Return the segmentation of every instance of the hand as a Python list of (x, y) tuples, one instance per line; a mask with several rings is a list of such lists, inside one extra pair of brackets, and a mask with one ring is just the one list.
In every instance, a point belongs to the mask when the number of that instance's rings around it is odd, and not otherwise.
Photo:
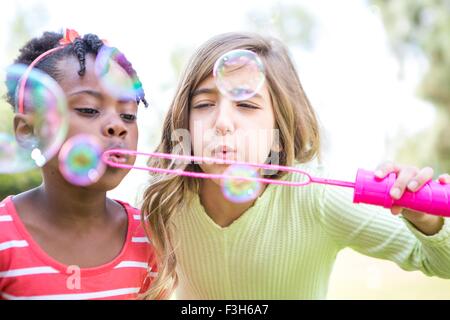
[(446, 173), (445, 174), (441, 174), (438, 178), (438, 181), (442, 184), (450, 184), (450, 175)]
[[(398, 165), (387, 161), (378, 167), (375, 172), (375, 176), (382, 179), (392, 172), (396, 173), (397, 177), (390, 191), (391, 196), (395, 201), (401, 198), (406, 189), (413, 192), (418, 190), (433, 178), (433, 168), (427, 167), (420, 169), (415, 167)], [(424, 233), (429, 235), (437, 233), (442, 227), (444, 221), (443, 218), (425, 213), (412, 210), (393, 205), (390, 212), (395, 215), (401, 214)], [(437, 180), (441, 183), (450, 183), (450, 175), (446, 174), (441, 174)]]

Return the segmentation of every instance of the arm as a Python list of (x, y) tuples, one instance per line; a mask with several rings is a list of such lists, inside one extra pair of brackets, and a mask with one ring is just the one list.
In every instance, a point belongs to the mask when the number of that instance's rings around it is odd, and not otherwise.
[[(391, 196), (395, 201), (401, 198), (406, 189), (412, 192), (419, 190), (425, 184), (433, 178), (433, 168), (427, 167), (420, 169), (413, 167), (400, 166), (389, 162), (380, 165), (375, 173), (377, 177), (382, 179), (392, 172), (396, 173), (397, 178), (393, 186), (390, 191)], [(392, 214), (396, 215), (400, 214), (424, 234), (429, 235), (436, 234), (442, 227), (444, 223), (444, 219), (441, 217), (407, 209), (397, 206), (393, 206), (391, 209)], [(444, 174), (439, 177), (439, 183), (450, 183), (450, 177), (448, 174)]]
[(363, 254), (374, 257), (393, 261), (406, 270), (420, 270), (425, 274), (431, 276), (437, 276), (450, 279), (450, 219), (437, 217), (442, 221), (440, 228), (430, 236), (417, 229), (426, 225), (417, 226), (406, 218), (394, 215), (384, 208), (360, 204), (353, 204), (353, 191), (349, 189), (330, 186), (316, 185), (314, 194), (317, 207), (318, 216), (324, 229), (336, 242), (341, 248), (350, 247)]

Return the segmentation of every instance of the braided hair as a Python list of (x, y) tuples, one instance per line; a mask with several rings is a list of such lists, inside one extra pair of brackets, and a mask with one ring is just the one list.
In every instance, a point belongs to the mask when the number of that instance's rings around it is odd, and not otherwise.
[[(79, 62), (79, 66), (78, 75), (83, 76), (86, 71), (86, 54), (92, 54), (97, 55), (104, 43), (96, 34), (87, 34), (82, 37), (76, 38), (73, 42), (62, 49), (54, 52), (45, 57), (34, 66), (47, 74), (56, 80), (60, 79), (61, 73), (57, 66), (57, 62), (68, 56), (75, 56)], [(42, 36), (34, 38), (27, 42), (20, 50), (20, 54), (13, 62), (19, 64), (29, 65), (41, 54), (49, 50), (59, 46), (59, 42), (63, 37), (62, 33), (48, 32), (44, 32)], [(117, 55), (113, 58), (125, 71), (128, 75), (137, 81), (135, 88), (136, 94), (136, 101), (139, 105), (140, 101), (147, 107), (148, 105), (142, 85), (136, 73), (131, 64), (126, 58), (124, 54), (117, 51)], [(15, 88), (8, 87), (7, 98), (8, 103), (14, 107), (16, 105)]]

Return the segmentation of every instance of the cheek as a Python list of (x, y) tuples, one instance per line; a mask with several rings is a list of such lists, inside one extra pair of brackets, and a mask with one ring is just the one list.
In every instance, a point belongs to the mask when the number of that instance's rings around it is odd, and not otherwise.
[(270, 152), (273, 140), (271, 136), (272, 130), (261, 129), (259, 130), (254, 130), (240, 133), (235, 139), (236, 143), (237, 150), (239, 150), (239, 158), (244, 161), (258, 163), (263, 163), (267, 158)]
[(130, 144), (129, 147), (136, 151), (137, 147), (139, 135), (139, 132), (137, 126), (138, 125), (134, 126), (129, 130), (129, 134), (128, 136), (130, 140)]
[(272, 147), (277, 135), (278, 130), (274, 128), (275, 122), (272, 113), (266, 113), (268, 114), (263, 114), (249, 122), (243, 125), (243, 129), (235, 135), (238, 149), (245, 152), (245, 160), (251, 162), (263, 163), (269, 155)]
[(100, 131), (99, 126), (96, 121), (87, 121), (79, 116), (74, 114), (70, 114), (70, 120), (68, 126), (68, 128), (67, 139), (78, 134), (87, 134), (98, 135)]
[(191, 116), (189, 123), (189, 131), (193, 154), (197, 156), (201, 156), (202, 150), (206, 140), (207, 141), (208, 141), (207, 132), (205, 125), (202, 121), (200, 121), (194, 117)]
[(204, 136), (203, 131), (198, 128), (192, 128), (190, 131), (192, 148), (193, 154), (196, 156), (201, 156), (202, 154), (203, 147), (205, 143), (204, 140)]

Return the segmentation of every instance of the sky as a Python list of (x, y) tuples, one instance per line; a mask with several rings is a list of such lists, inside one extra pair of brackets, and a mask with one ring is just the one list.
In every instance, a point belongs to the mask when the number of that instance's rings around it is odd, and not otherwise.
[[(116, 1), (96, 0), (71, 2), (50, 0), (32, 1), (0, 1), (0, 69), (9, 64), (5, 55), (11, 19), (18, 8), (32, 8), (35, 3), (46, 9), (48, 21), (34, 31), (35, 37), (45, 30), (59, 30), (64, 27), (75, 28), (80, 34), (95, 33), (123, 51), (138, 72), (150, 101), (150, 108), (139, 115), (140, 137), (139, 150), (151, 152), (156, 138), (160, 135), (162, 118), (174, 94), (177, 77), (171, 66), (170, 56), (173, 51), (184, 47), (189, 52), (212, 36), (223, 32), (248, 30), (249, 14), (254, 10), (269, 12), (265, 32), (273, 34), (272, 21), (278, 18), (276, 7), (294, 3), (302, 7), (312, 15), (316, 22), (312, 46), (308, 49), (296, 47), (290, 48), (304, 88), (317, 113), (324, 131), (324, 164), (332, 170), (334, 177), (350, 180), (354, 179), (357, 168), (374, 169), (380, 162), (394, 159), (398, 133), (411, 135), (432, 125), (435, 115), (433, 107), (415, 96), (415, 89), (427, 63), (418, 59), (407, 59), (401, 72), (399, 65), (389, 48), (386, 34), (382, 24), (378, 8), (362, 0), (338, 1), (307, 1), (229, 0), (225, 2), (200, 0), (186, 1), (144, 1), (140, 0)], [(136, 204), (148, 176), (143, 172), (136, 171), (129, 174), (122, 184), (108, 195)]]

